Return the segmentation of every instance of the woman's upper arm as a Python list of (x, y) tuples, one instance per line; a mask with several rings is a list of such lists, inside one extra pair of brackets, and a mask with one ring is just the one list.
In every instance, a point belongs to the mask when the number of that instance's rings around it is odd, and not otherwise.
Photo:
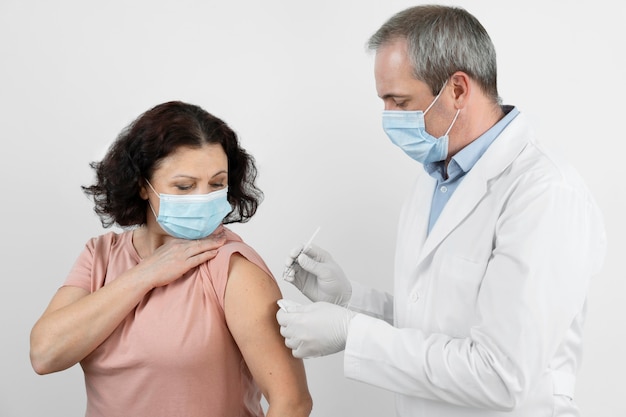
[[(239, 254), (233, 254), (230, 261), (229, 278), (225, 293), (224, 307), (227, 324), (255, 380), (261, 389), (270, 406), (268, 415), (282, 415), (281, 409), (287, 412), (290, 408), (292, 415), (309, 415), (311, 404), (303, 362), (293, 357), (291, 350), (286, 347), (275, 317), (278, 307), (276, 303), (281, 297), (280, 289), (274, 279), (257, 266)], [(292, 412), (299, 409), (304, 410), (300, 414)]]

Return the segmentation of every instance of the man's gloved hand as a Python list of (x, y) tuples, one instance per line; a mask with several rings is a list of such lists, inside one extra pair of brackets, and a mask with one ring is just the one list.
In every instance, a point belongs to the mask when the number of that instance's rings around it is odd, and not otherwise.
[(299, 358), (312, 358), (336, 353), (345, 349), (348, 332), (349, 324), (356, 313), (345, 308), (326, 302), (318, 302), (307, 305), (302, 305), (290, 300), (282, 299), (278, 301), (280, 308), (276, 315), (277, 320), (280, 325), (280, 333), (285, 339), (286, 346), (292, 349), (293, 356)]
[[(323, 301), (347, 307), (352, 294), (352, 287), (340, 266), (336, 263), (328, 252), (316, 246), (311, 246), (298, 256), (302, 248), (302, 244), (292, 249), (289, 256), (286, 260), (287, 272), (283, 278), (294, 285), (313, 302)], [(289, 268), (295, 260), (294, 268)]]

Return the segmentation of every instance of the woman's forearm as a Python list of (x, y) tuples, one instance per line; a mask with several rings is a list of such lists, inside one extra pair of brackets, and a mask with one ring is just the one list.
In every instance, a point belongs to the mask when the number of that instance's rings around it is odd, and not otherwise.
[(31, 332), (31, 342), (30, 355), (33, 368), (38, 374), (46, 374), (66, 369), (77, 363), (90, 353), (108, 337), (151, 288), (148, 282), (143, 278), (139, 268), (133, 268), (120, 276), (115, 280), (92, 293), (75, 287), (64, 287), (59, 290), (42, 316), (34, 326)]

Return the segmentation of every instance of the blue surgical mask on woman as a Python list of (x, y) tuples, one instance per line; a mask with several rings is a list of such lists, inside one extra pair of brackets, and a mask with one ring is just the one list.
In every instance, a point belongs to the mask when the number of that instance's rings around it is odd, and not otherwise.
[(206, 237), (215, 231), (222, 221), (233, 209), (227, 199), (228, 187), (208, 194), (197, 194), (177, 195), (157, 193), (150, 183), (146, 180), (153, 192), (159, 196), (159, 212), (158, 217), (150, 203), (149, 204), (160, 226), (171, 236), (184, 239), (198, 239)]
[(384, 131), (394, 144), (401, 148), (403, 151), (413, 159), (424, 164), (445, 160), (448, 153), (448, 134), (452, 128), (458, 116), (460, 109), (457, 112), (451, 124), (443, 136), (437, 138), (431, 135), (426, 131), (424, 117), (440, 96), (446, 86), (443, 87), (425, 111), (383, 111), (382, 119)]

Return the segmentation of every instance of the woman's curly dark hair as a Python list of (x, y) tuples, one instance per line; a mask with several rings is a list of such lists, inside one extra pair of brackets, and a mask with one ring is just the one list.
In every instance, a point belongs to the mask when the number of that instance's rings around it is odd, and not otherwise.
[(83, 191), (93, 198), (95, 205), (94, 210), (100, 218), (103, 227), (109, 227), (114, 224), (124, 227), (146, 224), (147, 201), (140, 197), (140, 191), (146, 179), (150, 180), (160, 161), (182, 146), (186, 147), (199, 148), (206, 144), (220, 144), (226, 153), (228, 164), (228, 200), (233, 208), (230, 214), (224, 219), (222, 223), (246, 222), (254, 215), (263, 197), (263, 193), (255, 186), (257, 172), (254, 159), (240, 146), (237, 135), (226, 123), (197, 106), (178, 101), (172, 101), (158, 105), (144, 113), (123, 130), (109, 149), (102, 161), (89, 164), (96, 171), (96, 183), (90, 186), (82, 186)]

